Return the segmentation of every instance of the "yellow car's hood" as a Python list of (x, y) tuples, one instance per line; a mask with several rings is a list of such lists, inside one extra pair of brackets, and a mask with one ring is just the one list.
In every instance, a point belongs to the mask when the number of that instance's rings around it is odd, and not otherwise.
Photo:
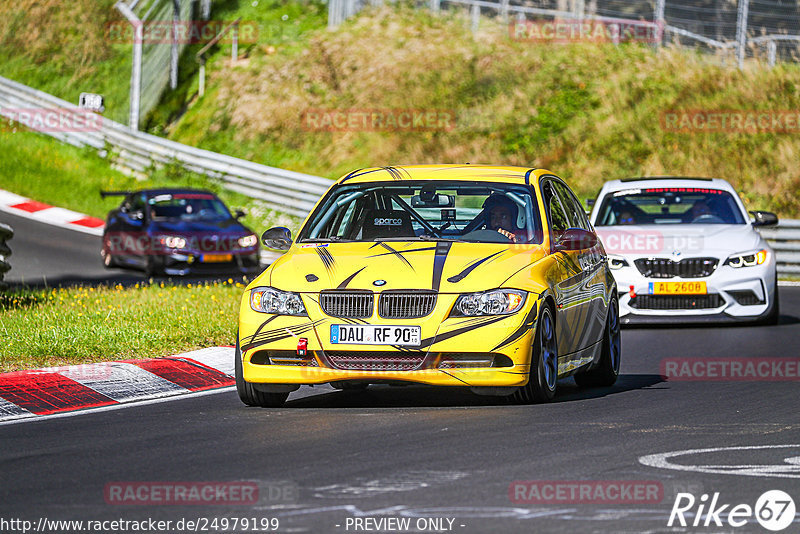
[(410, 242), (367, 242), (294, 245), (289, 251), (273, 264), (270, 275), (270, 285), (279, 289), (306, 292), (316, 292), (326, 289), (366, 289), (377, 291), (400, 289), (431, 289), (445, 293), (460, 293), (478, 291), (500, 287), (515, 273), (545, 256), (542, 245), (519, 245), (480, 243), (414, 241)]

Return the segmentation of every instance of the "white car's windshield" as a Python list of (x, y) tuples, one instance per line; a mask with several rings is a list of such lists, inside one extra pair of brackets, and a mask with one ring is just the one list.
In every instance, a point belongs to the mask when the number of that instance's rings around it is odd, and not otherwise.
[(619, 191), (608, 194), (603, 200), (594, 226), (665, 224), (745, 224), (744, 218), (734, 199), (730, 193), (717, 189), (682, 187), (638, 188)]
[(434, 181), (418, 182), (405, 181), (401, 184), (387, 182), (342, 185), (332, 190), (312, 216), (299, 237), (299, 241), (449, 240), (504, 243), (542, 243), (542, 233), (538, 207), (529, 187), (519, 185), (478, 182), (454, 182)]

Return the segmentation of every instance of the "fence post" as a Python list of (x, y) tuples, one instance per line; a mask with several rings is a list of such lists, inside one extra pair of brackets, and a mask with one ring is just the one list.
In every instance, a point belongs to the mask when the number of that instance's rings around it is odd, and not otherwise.
[(198, 94), (200, 98), (204, 95), (205, 87), (205, 69), (206, 71), (205, 63), (205, 59), (203, 59), (200, 64), (199, 71), (199, 79)]
[(748, 10), (749, 6), (749, 0), (738, 0), (736, 43), (736, 51), (738, 68), (742, 70), (746, 53), (747, 29)]
[(471, 27), (473, 33), (477, 32), (479, 28), (480, 18), (480, 6), (474, 3), (471, 8)]
[(770, 68), (774, 67), (776, 63), (777, 48), (777, 44), (774, 40), (770, 40), (767, 42), (768, 58), (768, 64)]
[(173, 91), (178, 87), (179, 49), (178, 36), (180, 21), (180, 0), (172, 0), (173, 8), (173, 18), (170, 67), (170, 87)]
[(134, 34), (132, 69), (130, 91), (129, 128), (134, 130), (138, 130), (139, 122), (141, 89), (142, 67), (142, 50), (144, 35), (144, 29), (142, 21), (135, 15), (129, 6), (122, 1), (118, 1), (115, 6), (126, 18), (133, 28)]
[(654, 15), (654, 22), (657, 26), (657, 30), (659, 33), (658, 38), (656, 41), (656, 49), (662, 45), (666, 26), (665, 21), (665, 0), (656, 0)]
[(238, 58), (238, 41), (239, 29), (239, 25), (237, 22), (232, 29), (232, 45), (231, 58), (234, 63)]
[(430, 10), (433, 12), (439, 12), (440, 10), (440, 0), (430, 0)]
[(201, 7), (201, 16), (202, 20), (209, 20), (210, 16), (211, 8), (211, 0), (202, 0)]
[(500, 0), (500, 16), (504, 23), (508, 24), (509, 18), (509, 0)]

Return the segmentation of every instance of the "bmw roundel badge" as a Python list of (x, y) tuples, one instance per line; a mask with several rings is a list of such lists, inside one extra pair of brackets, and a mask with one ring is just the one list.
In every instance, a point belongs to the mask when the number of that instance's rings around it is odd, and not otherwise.
[(387, 283), (385, 282), (387, 281), (383, 280), (378, 279), (380, 280), (375, 280), (373, 283), (374, 286), (379, 286), (377, 287), (383, 286)]

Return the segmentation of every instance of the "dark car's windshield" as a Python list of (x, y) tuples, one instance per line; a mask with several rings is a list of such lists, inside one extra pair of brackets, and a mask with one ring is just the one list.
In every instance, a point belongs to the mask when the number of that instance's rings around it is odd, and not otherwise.
[(732, 195), (726, 191), (704, 188), (669, 187), (669, 188), (640, 188), (618, 191), (607, 195), (600, 206), (595, 226), (661, 224), (746, 224), (743, 216)]
[(475, 242), (518, 243), (542, 243), (542, 232), (537, 203), (529, 187), (509, 184), (459, 181), (405, 181), (401, 183), (386, 182), (342, 185), (332, 190), (317, 209), (299, 236), (299, 241), (325, 241), (428, 240), (454, 240)]
[(154, 220), (206, 221), (219, 221), (233, 218), (230, 213), (221, 201), (211, 194), (199, 193), (177, 193), (158, 195), (148, 198), (147, 202), (150, 216)]

